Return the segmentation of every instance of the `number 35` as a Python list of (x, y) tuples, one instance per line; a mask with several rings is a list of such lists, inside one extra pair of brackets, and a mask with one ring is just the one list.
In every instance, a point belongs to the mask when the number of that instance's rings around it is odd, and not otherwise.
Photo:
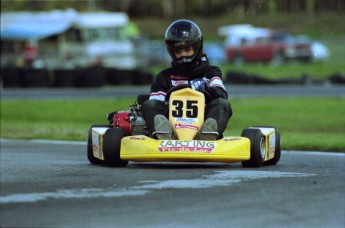
[[(198, 115), (198, 109), (197, 105), (198, 101), (194, 100), (187, 100), (186, 103), (186, 107), (185, 109), (187, 118), (196, 118)], [(180, 100), (175, 100), (171, 103), (176, 107), (174, 108), (176, 109), (172, 110), (172, 116), (175, 117), (183, 117), (184, 106), (184, 102)]]

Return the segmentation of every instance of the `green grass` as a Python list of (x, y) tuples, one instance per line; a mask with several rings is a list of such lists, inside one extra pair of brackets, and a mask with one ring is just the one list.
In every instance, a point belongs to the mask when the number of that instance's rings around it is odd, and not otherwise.
[[(345, 98), (255, 98), (237, 99), (231, 100), (234, 113), (225, 132), (226, 136), (237, 136), (241, 134), (242, 129), (252, 126), (259, 125), (264, 125), (275, 126), (280, 129), (282, 137), (282, 148), (285, 150), (305, 150), (328, 151), (345, 151), (345, 143), (344, 139), (345, 131)], [(98, 100), (45, 101), (20, 100), (16, 101), (7, 100), (1, 102), (1, 138), (39, 139), (78, 140), (86, 141), (87, 133), (89, 126), (93, 124), (107, 124), (106, 114), (115, 110), (127, 110), (130, 103), (134, 101), (134, 99)]]
[[(345, 67), (343, 61), (345, 58), (345, 48), (344, 41), (337, 39), (330, 39), (322, 41), (328, 47), (331, 54), (330, 57), (327, 61), (315, 61), (308, 63), (303, 63), (294, 61), (285, 63), (280, 65), (276, 65), (260, 63), (246, 64), (242, 65), (224, 64), (219, 65), (223, 73), (225, 79), (227, 71), (234, 71), (243, 72), (247, 74), (254, 74), (259, 75), (265, 78), (275, 79), (288, 78), (300, 78), (302, 74), (308, 75), (309, 79), (314, 80), (327, 80), (332, 74), (339, 73), (345, 76)], [(146, 70), (156, 75), (163, 69), (168, 66), (155, 66), (144, 70)]]
[[(256, 27), (262, 27), (281, 30), (286, 30), (295, 34), (305, 34), (318, 39), (327, 36), (333, 36), (344, 35), (343, 23), (345, 16), (342, 12), (325, 12), (312, 14), (303, 12), (295, 12), (294, 13), (288, 12), (281, 12), (277, 15), (265, 14), (250, 14), (241, 16), (228, 13), (226, 14), (212, 17), (198, 16), (190, 16), (185, 19), (192, 20), (198, 24), (202, 31), (205, 39), (209, 41), (214, 40), (219, 40), (222, 38), (217, 35), (217, 31), (220, 26), (223, 26), (237, 24), (251, 24)], [(152, 16), (150, 17), (140, 17), (136, 18), (132, 17), (131, 20), (137, 24), (141, 32), (146, 36), (156, 39), (163, 39), (165, 30), (174, 20), (181, 19), (179, 18), (159, 18)]]
[(245, 72), (247, 73), (258, 74), (266, 78), (272, 78), (270, 79), (279, 78), (299, 78), (302, 74), (306, 74), (311, 79), (317, 80), (320, 79), (327, 79), (331, 75), (335, 73), (340, 73), (345, 74), (345, 69), (343, 61), (345, 57), (345, 50), (344, 41), (336, 40), (325, 40), (324, 43), (328, 47), (331, 54), (329, 59), (326, 61), (314, 61), (310, 63), (290, 62), (283, 64), (279, 65), (263, 64), (253, 64), (237, 65), (225, 64), (220, 66), (223, 72), (225, 73), (230, 70), (235, 71)]
[(234, 115), (229, 124), (226, 133), (231, 133), (233, 128), (236, 134), (240, 134), (242, 128), (258, 125), (269, 125), (278, 127), (282, 135), (282, 145), (284, 149), (316, 150), (321, 151), (345, 151), (345, 141), (343, 140), (345, 133), (345, 99), (341, 98), (256, 98), (254, 99), (236, 99), (232, 101)]
[[(267, 64), (246, 64), (241, 66), (237, 66), (230, 64), (223, 64), (219, 66), (225, 76), (227, 71), (233, 70), (251, 74), (255, 73), (267, 78), (298, 78), (303, 74), (307, 74), (309, 78), (317, 80), (326, 78), (335, 73), (340, 73), (345, 74), (345, 68), (344, 64), (345, 54), (345, 35), (343, 27), (343, 22), (345, 19), (345, 14), (338, 12), (325, 12), (314, 14), (299, 12), (294, 13), (279, 13), (279, 15), (262, 14), (258, 15), (250, 14), (243, 17), (238, 17), (238, 15), (220, 15), (217, 17), (195, 17), (187, 18), (196, 22), (202, 30), (205, 41), (211, 41), (222, 42), (225, 38), (217, 35), (217, 29), (221, 26), (236, 24), (251, 24), (257, 27), (264, 27), (274, 29), (281, 29), (289, 31), (297, 35), (303, 34), (320, 41), (328, 47), (330, 52), (330, 57), (328, 61), (324, 62), (313, 62), (309, 64), (297, 63), (295, 62), (274, 66)], [(163, 42), (165, 29), (177, 18), (171, 19), (148, 17), (146, 18), (132, 18), (133, 21), (137, 23), (142, 33), (151, 38), (161, 40)], [(166, 66), (155, 66), (143, 70), (151, 72), (155, 75)]]

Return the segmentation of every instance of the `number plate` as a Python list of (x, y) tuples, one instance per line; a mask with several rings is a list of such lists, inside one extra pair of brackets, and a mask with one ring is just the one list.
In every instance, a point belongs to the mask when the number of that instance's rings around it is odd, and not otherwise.
[(186, 89), (179, 90), (172, 93), (170, 98), (169, 105), (169, 119), (171, 123), (174, 128), (176, 134), (180, 140), (193, 140), (204, 121), (205, 100), (204, 95), (200, 92), (193, 90), (189, 88), (184, 88)]

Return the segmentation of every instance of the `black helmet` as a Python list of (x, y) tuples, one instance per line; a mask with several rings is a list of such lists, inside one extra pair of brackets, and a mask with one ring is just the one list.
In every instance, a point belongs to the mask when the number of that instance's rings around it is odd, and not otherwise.
[[(197, 25), (193, 22), (189, 20), (177, 20), (171, 24), (168, 28), (165, 33), (165, 41), (167, 49), (175, 64), (183, 68), (188, 68), (192, 66), (200, 59), (203, 54), (203, 40), (201, 31)], [(186, 47), (191, 45), (194, 51), (194, 55), (190, 57), (183, 57), (177, 60), (176, 58), (174, 50), (177, 49)]]

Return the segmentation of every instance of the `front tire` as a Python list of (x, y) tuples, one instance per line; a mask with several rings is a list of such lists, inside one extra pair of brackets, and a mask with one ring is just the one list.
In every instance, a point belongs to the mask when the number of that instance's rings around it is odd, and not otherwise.
[(263, 163), (265, 154), (265, 142), (264, 137), (262, 133), (259, 129), (245, 129), (244, 131), (243, 129), (241, 136), (244, 137), (248, 138), (250, 141), (250, 159), (242, 162), (242, 166), (245, 167), (251, 167), (249, 168), (256, 167), (261, 167)]
[(121, 128), (111, 128), (106, 131), (103, 138), (103, 153), (106, 166), (107, 165), (111, 167), (124, 167), (128, 164), (128, 160), (122, 160), (120, 157), (120, 150), (121, 142), (122, 138), (126, 136), (127, 135), (125, 131)]

